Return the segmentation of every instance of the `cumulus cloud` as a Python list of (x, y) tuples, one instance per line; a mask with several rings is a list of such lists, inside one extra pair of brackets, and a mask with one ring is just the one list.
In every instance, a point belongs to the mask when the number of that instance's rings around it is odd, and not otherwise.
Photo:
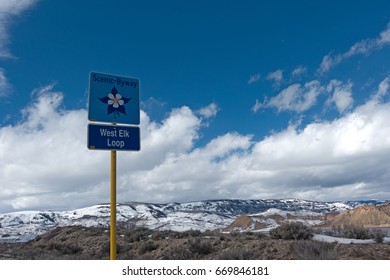
[(270, 196), (279, 196), (281, 192), (286, 196), (325, 200), (367, 197), (379, 197), (388, 198), (390, 193), (386, 186), (389, 179), (388, 171), (389, 165), (385, 159), (390, 154), (390, 139), (388, 135), (390, 131), (389, 111), (390, 103), (381, 104), (377, 103), (372, 106), (363, 105), (345, 116), (330, 122), (314, 123), (308, 125), (302, 130), (290, 127), (284, 131), (270, 136), (256, 144), (250, 157), (252, 172), (261, 170), (266, 174), (259, 185), (263, 192)]
[[(380, 83), (367, 102), (344, 114), (336, 120), (310, 123), (302, 129), (292, 126), (255, 141), (253, 135), (243, 135), (231, 132), (215, 137), (202, 146), (198, 146), (197, 142), (204, 117), (187, 106), (173, 109), (162, 122), (154, 122), (145, 112), (141, 110), (141, 152), (118, 152), (117, 178), (117, 202), (134, 201), (157, 202), (188, 201), (217, 198), (240, 198), (244, 199), (293, 197), (306, 199), (327, 200), (362, 199), (374, 198), (389, 199), (390, 167), (390, 103), (386, 102), (389, 92), (389, 77)], [(70, 209), (109, 201), (109, 153), (105, 151), (91, 151), (86, 148), (87, 126), (87, 110), (65, 110), (62, 106), (64, 95), (50, 85), (34, 91), (32, 103), (23, 110), (23, 120), (18, 124), (0, 127), (0, 211), (31, 209)], [(314, 83), (298, 87), (303, 93), (308, 92), (310, 87), (320, 88)], [(347, 85), (334, 81), (332, 90)]]
[(324, 56), (318, 70), (319, 73), (322, 74), (327, 72), (333, 67), (345, 60), (353, 56), (361, 54), (368, 54), (374, 51), (382, 48), (390, 43), (390, 21), (385, 30), (381, 32), (378, 38), (366, 39), (358, 42), (351, 46), (349, 50), (343, 53), (339, 54), (328, 54)]
[(153, 190), (163, 189), (171, 192), (160, 192), (158, 198), (170, 201), (179, 200), (191, 200), (215, 198), (261, 198), (294, 197), (323, 200), (333, 200), (371, 198), (388, 198), (390, 193), (387, 187), (390, 176), (386, 173), (390, 166), (387, 161), (390, 151), (390, 103), (372, 103), (371, 101), (377, 93), (383, 89), (383, 83), (373, 95), (370, 101), (340, 118), (333, 121), (309, 124), (302, 131), (290, 125), (286, 130), (271, 135), (262, 140), (255, 142), (252, 136), (229, 133), (213, 139), (204, 147), (197, 148), (183, 154), (167, 157), (162, 164), (150, 170), (142, 171), (141, 176), (134, 174), (129, 176), (128, 182), (133, 181), (140, 188), (146, 184)]
[(334, 104), (339, 112), (339, 113), (343, 113), (352, 107), (354, 101), (352, 95), (352, 83), (350, 82), (344, 84), (340, 81), (336, 80), (331, 80), (328, 85), (327, 88), (327, 92), (332, 94), (331, 97), (327, 99), (326, 105), (329, 105)]
[[(33, 101), (22, 112), (22, 121), (16, 125), (0, 127), (0, 176), (1, 180), (0, 197), (0, 211), (7, 209), (61, 209), (93, 204), (108, 201), (109, 189), (109, 153), (102, 151), (91, 151), (87, 149), (87, 110), (64, 110), (62, 106), (64, 94), (55, 90), (52, 84), (33, 91), (32, 95)], [(187, 153), (191, 151), (198, 136), (202, 120), (189, 108), (185, 106), (172, 110), (166, 118), (160, 123), (153, 122), (145, 112), (141, 110), (141, 152), (124, 152), (118, 154), (118, 174), (126, 174), (143, 170), (149, 170), (159, 166), (168, 158)], [(136, 200), (141, 198), (138, 196), (122, 198), (126, 200)], [(118, 184), (123, 185), (124, 179), (118, 180)], [(138, 189), (139, 194), (143, 193), (144, 189)], [(213, 106), (209, 106), (211, 115)], [(125, 189), (132, 186), (131, 182)]]
[(198, 110), (198, 114), (202, 117), (206, 119), (208, 119), (216, 116), (218, 111), (220, 110), (217, 104), (213, 102), (214, 103), (209, 104), (209, 105)]
[(322, 93), (323, 89), (318, 80), (313, 80), (302, 85), (298, 83), (291, 85), (284, 89), (277, 95), (269, 99), (265, 99), (263, 103), (261, 104), (256, 103), (254, 107), (253, 106), (253, 111), (257, 110), (263, 107), (266, 108), (276, 108), (278, 112), (285, 111), (291, 111), (300, 113), (305, 111), (311, 108), (316, 102), (318, 96)]
[(228, 133), (212, 140), (204, 147), (194, 149), (187, 153), (166, 158), (162, 164), (150, 170), (142, 171), (140, 176), (136, 174), (131, 175), (127, 182), (133, 181), (140, 188), (146, 184), (153, 190), (163, 189), (171, 192), (165, 192), (164, 199), (169, 201), (180, 200), (217, 198), (259, 198), (296, 197), (308, 199), (331, 200), (370, 198), (388, 198), (390, 193), (387, 187), (390, 176), (387, 171), (390, 167), (387, 161), (390, 151), (390, 103), (378, 103), (368, 106), (368, 102), (342, 117), (333, 121), (309, 124), (302, 131), (291, 125), (286, 130), (270, 135), (262, 140), (255, 142), (252, 136)]

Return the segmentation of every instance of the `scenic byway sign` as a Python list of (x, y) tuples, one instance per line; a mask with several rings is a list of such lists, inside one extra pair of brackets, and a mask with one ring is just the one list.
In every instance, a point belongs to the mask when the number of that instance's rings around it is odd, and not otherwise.
[(135, 127), (129, 126), (94, 124), (88, 124), (88, 148), (95, 150), (115, 150), (140, 151), (140, 127)]
[[(116, 172), (117, 150), (124, 151), (140, 151), (140, 128), (137, 126), (140, 124), (139, 91), (139, 81), (138, 79), (94, 72), (90, 72), (89, 80), (88, 120), (95, 122), (111, 123), (109, 124), (88, 124), (88, 138), (87, 143), (88, 149), (95, 150), (111, 150), (110, 165), (110, 234), (110, 259), (115, 261), (116, 257)], [(128, 125), (117, 125), (119, 123)]]
[(89, 78), (89, 93), (88, 120), (95, 122), (111, 123), (109, 124), (94, 124), (90, 123), (88, 126), (88, 148), (94, 150), (109, 150), (114, 151), (118, 150), (131, 151), (140, 151), (140, 127), (117, 125), (115, 124), (140, 125), (139, 92), (139, 79), (95, 72), (91, 72)]
[(91, 72), (89, 79), (89, 94), (88, 119), (91, 121), (128, 124), (133, 125), (140, 125), (139, 93), (139, 81), (138, 79), (119, 76), (94, 72)]

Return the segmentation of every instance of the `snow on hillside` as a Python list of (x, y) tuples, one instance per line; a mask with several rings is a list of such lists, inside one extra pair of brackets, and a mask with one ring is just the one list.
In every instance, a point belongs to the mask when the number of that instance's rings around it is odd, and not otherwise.
[(242, 215), (237, 218), (234, 222), (225, 229), (225, 231), (234, 231), (243, 232), (247, 231), (260, 232), (268, 232), (272, 229), (278, 227), (281, 223), (290, 222), (299, 222), (306, 225), (311, 226), (317, 225), (323, 223), (324, 213), (322, 212), (314, 212), (311, 210), (303, 210), (291, 211), (283, 210), (275, 208), (271, 208), (265, 211), (248, 215)]
[[(159, 204), (145, 203), (126, 203), (117, 205), (117, 224), (124, 226), (141, 226), (161, 230), (185, 231), (190, 229), (203, 231), (226, 228), (240, 215), (260, 214), (264, 216), (275, 214), (286, 216), (289, 212), (293, 215), (320, 215), (333, 211), (343, 211), (354, 208), (351, 203), (310, 201), (297, 199), (268, 199), (266, 200), (214, 200), (195, 202)], [(89, 227), (108, 227), (110, 222), (110, 204), (101, 204), (69, 211), (28, 211), (0, 214), (0, 242), (23, 242), (33, 239), (38, 235), (57, 227), (79, 225)], [(272, 228), (278, 224), (271, 219), (265, 220)], [(378, 204), (378, 201), (370, 201), (369, 204)]]
[[(326, 235), (318, 234), (314, 234), (313, 239), (314, 240), (331, 243), (336, 242), (340, 244), (370, 244), (377, 243), (372, 239), (355, 239), (347, 238), (335, 237)], [(390, 237), (385, 237), (383, 241), (383, 243), (390, 243)]]
[(250, 215), (253, 216), (267, 217), (269, 222), (269, 220), (273, 220), (270, 224), (270, 226), (265, 230), (268, 230), (272, 228), (274, 228), (279, 225), (278, 224), (275, 220), (271, 219), (272, 216), (280, 216), (284, 218), (289, 220), (291, 222), (300, 222), (306, 225), (311, 226), (317, 225), (322, 223), (323, 219), (322, 218), (324, 214), (323, 213), (315, 212), (308, 210), (300, 210), (292, 212), (273, 208), (271, 208), (264, 212), (256, 214), (257, 215)]

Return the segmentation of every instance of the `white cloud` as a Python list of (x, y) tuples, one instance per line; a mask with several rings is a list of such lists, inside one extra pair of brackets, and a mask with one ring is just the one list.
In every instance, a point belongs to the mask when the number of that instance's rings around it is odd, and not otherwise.
[(340, 81), (336, 80), (331, 80), (327, 86), (327, 90), (328, 94), (333, 92), (332, 96), (328, 99), (326, 103), (327, 105), (334, 104), (340, 113), (343, 113), (352, 107), (354, 101), (352, 95), (352, 83), (350, 82), (344, 84)]
[(267, 79), (274, 82), (274, 86), (276, 87), (280, 86), (281, 81), (282, 83), (283, 77), (283, 71), (279, 69), (277, 71), (271, 72), (267, 75)]
[[(102, 151), (91, 151), (87, 149), (87, 110), (62, 110), (63, 94), (54, 90), (53, 84), (36, 90), (32, 94), (33, 102), (23, 110), (23, 121), (13, 126), (0, 127), (0, 157), (7, 160), (0, 162), (0, 176), (1, 180), (0, 197), (0, 211), (7, 209), (42, 208), (69, 208), (108, 201), (109, 189), (109, 153)], [(141, 111), (141, 152), (124, 152), (118, 154), (118, 176), (128, 173), (152, 169), (162, 164), (167, 158), (188, 153), (193, 148), (202, 121), (188, 107), (184, 106), (173, 110), (161, 123), (152, 122), (145, 112)], [(140, 198), (136, 196), (122, 199), (129, 200)], [(119, 178), (117, 183), (121, 185), (124, 181)], [(138, 189), (139, 194), (143, 193), (144, 189)]]
[[(230, 178), (236, 172), (229, 167), (225, 163), (250, 147), (250, 141), (251, 137), (228, 133), (210, 141), (205, 147), (195, 149), (187, 153), (168, 156), (161, 165), (158, 165), (153, 168), (125, 176), (127, 182), (133, 182), (135, 190), (149, 190), (140, 195), (143, 201), (147, 200), (180, 201), (207, 199), (224, 196), (223, 194), (230, 191), (223, 188), (231, 183)], [(132, 192), (128, 191), (130, 197)]]
[(258, 109), (262, 107), (270, 107), (277, 108), (278, 112), (283, 111), (303, 112), (311, 108), (316, 103), (317, 97), (321, 94), (323, 89), (318, 81), (314, 80), (304, 84), (303, 86), (297, 83), (289, 86), (283, 90), (277, 95), (273, 97), (268, 100), (267, 99), (259, 106), (254, 105)]
[[(301, 132), (292, 127), (284, 131), (270, 136), (255, 145), (251, 158), (253, 162), (249, 165), (254, 170), (268, 171), (269, 177), (264, 178), (259, 185), (263, 186), (264, 191), (273, 196), (282, 193), (286, 196), (316, 199), (352, 199), (360, 197), (381, 197), (388, 198), (390, 193), (386, 186), (390, 177), (387, 170), (390, 166), (386, 159), (390, 153), (390, 140), (388, 136), (390, 132), (390, 103), (374, 105), (368, 108), (360, 107), (346, 116), (331, 122), (315, 123), (309, 124)], [(273, 185), (272, 189), (266, 188)], [(356, 186), (362, 186), (359, 190)]]
[(142, 108), (146, 111), (153, 111), (158, 110), (158, 111), (163, 109), (166, 104), (166, 103), (153, 97), (149, 97), (146, 101), (141, 101), (141, 108)]
[(342, 59), (342, 55), (339, 55), (332, 57), (332, 55), (330, 54), (324, 56), (320, 65), (320, 66), (317, 71), (321, 74), (328, 72), (332, 67), (340, 63)]
[(198, 114), (204, 118), (207, 119), (211, 118), (216, 116), (217, 112), (220, 110), (217, 104), (213, 102), (214, 103), (210, 103), (209, 105), (198, 110)]
[(2, 0), (0, 4), (0, 13), (5, 15), (3, 16), (10, 15), (18, 15), (38, 1), (39, 0)]
[(260, 110), (263, 105), (257, 98), (256, 101), (252, 108), (250, 109), (255, 113), (259, 110)]
[(167, 158), (161, 165), (151, 170), (141, 172), (142, 175), (133, 174), (128, 181), (132, 181), (141, 187), (148, 184), (154, 192), (160, 190), (160, 199), (164, 190), (171, 190), (162, 195), (167, 201), (182, 200), (191, 200), (215, 198), (259, 198), (294, 197), (323, 200), (335, 200), (369, 198), (389, 198), (390, 192), (387, 187), (390, 177), (387, 171), (390, 167), (387, 159), (390, 154), (390, 103), (383, 103), (372, 107), (360, 106), (354, 111), (334, 121), (308, 124), (302, 131), (292, 126), (282, 132), (271, 135), (260, 141), (254, 142), (251, 136), (232, 134), (223, 135), (209, 142), (205, 147), (192, 150), (188, 153)]
[(300, 76), (304, 74), (305, 72), (306, 74), (307, 68), (303, 66), (299, 66), (297, 67), (292, 71), (291, 75), (295, 78)]
[(0, 58), (8, 58), (13, 57), (7, 47), (9, 40), (8, 30), (10, 22), (13, 18), (20, 15), (24, 11), (30, 7), (38, 1), (36, 0), (2, 0), (0, 3)]
[(390, 88), (390, 78), (388, 77), (385, 79), (379, 84), (377, 92), (374, 94), (373, 99), (378, 102), (381, 102), (383, 97), (384, 97), (387, 95), (388, 95)]
[[(390, 103), (383, 101), (388, 94), (389, 77), (378, 84), (378, 89), (366, 103), (346, 113), (336, 120), (312, 123), (301, 129), (291, 126), (280, 132), (269, 135), (262, 140), (254, 141), (253, 136), (234, 133), (227, 133), (212, 139), (203, 146), (197, 147), (196, 143), (202, 126), (202, 117), (186, 106), (172, 110), (161, 123), (153, 122), (145, 112), (141, 111), (141, 152), (118, 152), (117, 202), (134, 201), (165, 202), (223, 198), (273, 198), (292, 197), (322, 200), (363, 199), (374, 198), (389, 199), (390, 169)], [(86, 148), (87, 110), (66, 110), (62, 108), (63, 94), (57, 91), (51, 85), (35, 91), (32, 102), (24, 111), (24, 119), (17, 125), (0, 127), (0, 159), (0, 176), (1, 180), (0, 197), (0, 211), (31, 209), (68, 209), (109, 201), (109, 153), (104, 151), (91, 151)], [(319, 85), (315, 82), (310, 85), (298, 86), (302, 93), (318, 91)], [(333, 89), (347, 85), (334, 82)]]
[(0, 68), (0, 98), (1, 96), (5, 96), (7, 95), (9, 90), (10, 90), (10, 85), (6, 76), (5, 73), (4, 69)]
[(389, 44), (390, 44), (390, 21), (385, 30), (381, 32), (378, 38), (372, 39), (366, 39), (358, 42), (351, 46), (349, 50), (344, 53), (335, 55), (329, 54), (323, 57), (322, 61), (317, 71), (321, 74), (328, 72), (331, 68), (342, 62), (342, 61), (359, 54), (368, 54), (373, 51), (377, 50)]
[(248, 84), (252, 84), (257, 82), (261, 77), (262, 76), (258, 73), (255, 74), (250, 76), (249, 81), (248, 79)]
[(381, 46), (385, 45), (390, 43), (390, 22), (389, 22), (386, 29), (380, 33), (379, 39), (377, 39), (377, 44)]
[[(0, 59), (12, 58), (13, 56), (8, 48), (9, 40), (8, 30), (11, 22), (15, 17), (20, 15), (24, 11), (32, 6), (38, 0), (1, 0), (0, 3)], [(5, 69), (0, 68), (0, 97), (8, 95), (11, 88), (11, 86), (7, 78)]]

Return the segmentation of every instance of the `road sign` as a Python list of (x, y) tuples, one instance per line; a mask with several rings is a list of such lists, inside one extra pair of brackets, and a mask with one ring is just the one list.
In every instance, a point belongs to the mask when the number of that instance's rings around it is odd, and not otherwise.
[(90, 124), (88, 126), (88, 148), (95, 150), (115, 150), (140, 151), (140, 128), (138, 127), (116, 125)]
[(88, 119), (92, 121), (138, 125), (140, 124), (139, 91), (139, 81), (138, 79), (107, 74), (92, 72), (91, 71), (89, 79), (89, 94)]

